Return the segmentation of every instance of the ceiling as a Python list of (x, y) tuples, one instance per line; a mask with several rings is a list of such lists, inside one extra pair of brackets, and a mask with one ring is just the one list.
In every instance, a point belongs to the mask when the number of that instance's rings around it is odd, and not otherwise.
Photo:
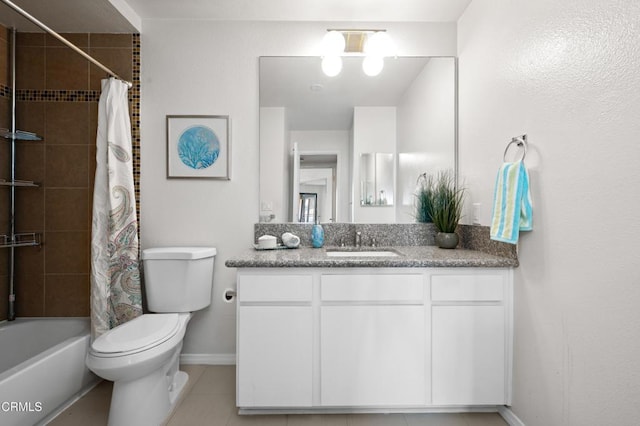
[[(45, 0), (10, 0), (54, 30), (61, 33), (88, 32), (121, 33), (143, 31), (141, 22), (147, 19), (226, 20), (289, 21), (339, 21), (426, 22), (456, 22), (472, 0)], [(27, 32), (40, 30), (4, 4), (0, 4), (0, 23), (8, 27)]]

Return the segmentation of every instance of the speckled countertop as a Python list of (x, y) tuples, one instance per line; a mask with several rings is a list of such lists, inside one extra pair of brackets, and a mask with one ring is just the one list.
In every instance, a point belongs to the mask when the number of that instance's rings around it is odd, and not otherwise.
[(327, 250), (354, 250), (354, 247), (343, 248), (337, 247), (327, 247), (319, 248), (302, 247), (294, 249), (259, 250), (249, 249), (237, 256), (228, 259), (225, 263), (226, 267), (245, 268), (276, 267), (515, 267), (519, 265), (517, 259), (489, 254), (480, 251), (463, 249), (441, 249), (435, 246), (396, 246), (392, 247), (379, 247), (375, 250), (392, 250), (397, 252), (399, 256), (389, 257), (331, 257), (327, 255)]

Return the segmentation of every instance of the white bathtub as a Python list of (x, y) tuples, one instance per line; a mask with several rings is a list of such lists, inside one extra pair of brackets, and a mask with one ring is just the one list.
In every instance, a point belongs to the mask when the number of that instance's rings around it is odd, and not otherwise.
[(100, 379), (88, 370), (85, 365), (85, 358), (90, 342), (90, 327), (88, 318), (20, 318), (14, 321), (0, 323), (0, 426), (14, 426), (45, 424), (98, 383)]

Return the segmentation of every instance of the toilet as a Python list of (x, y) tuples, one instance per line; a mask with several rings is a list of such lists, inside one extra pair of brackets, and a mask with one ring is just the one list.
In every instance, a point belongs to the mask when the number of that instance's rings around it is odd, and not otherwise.
[(163, 247), (144, 249), (142, 255), (145, 278), (145, 292), (148, 310), (154, 313), (145, 314), (110, 330), (100, 336), (92, 343), (86, 358), (87, 367), (100, 377), (114, 382), (108, 424), (112, 426), (127, 425), (159, 425), (168, 417), (188, 379), (188, 374), (179, 370), (179, 358), (186, 329), (192, 312), (202, 309), (210, 305), (214, 262), (217, 249), (210, 247)]

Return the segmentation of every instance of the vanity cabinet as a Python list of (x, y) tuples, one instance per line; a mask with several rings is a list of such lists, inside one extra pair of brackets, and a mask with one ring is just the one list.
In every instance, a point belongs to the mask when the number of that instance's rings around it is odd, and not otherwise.
[(507, 325), (510, 321), (505, 303), (510, 288), (507, 284), (505, 275), (483, 272), (478, 272), (473, 274), (451, 274), (445, 275), (435, 274), (431, 276), (432, 358), (432, 404), (437, 405), (501, 405), (507, 403), (507, 348), (508, 344)]
[(395, 274), (328, 275), (322, 274), (321, 280), (320, 345), (320, 401), (322, 406), (373, 406), (424, 405), (426, 388), (425, 371), (426, 335), (424, 303), (424, 277), (420, 274), (403, 275)]
[(250, 275), (240, 275), (238, 283), (238, 299), (240, 303), (238, 314), (237, 344), (238, 348), (237, 359), (238, 368), (237, 377), (238, 388), (237, 401), (239, 406), (264, 407), (309, 407), (312, 403), (312, 391), (313, 323), (311, 301), (312, 280), (310, 275)]
[(361, 410), (382, 409), (386, 411), (421, 410), (509, 404), (510, 400), (512, 309), (511, 270), (505, 268), (242, 268), (238, 272), (237, 406), (243, 411), (260, 410)]

